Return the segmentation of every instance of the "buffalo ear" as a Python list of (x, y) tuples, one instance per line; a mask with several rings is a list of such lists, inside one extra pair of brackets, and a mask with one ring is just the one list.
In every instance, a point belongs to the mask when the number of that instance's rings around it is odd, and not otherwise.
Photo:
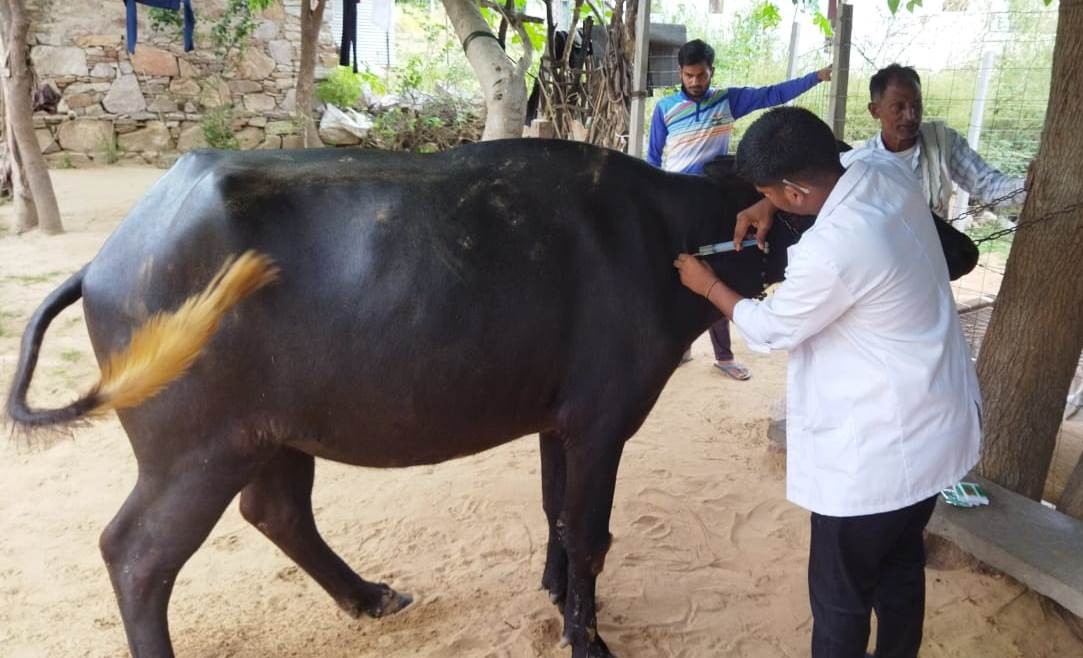
[(739, 177), (736, 171), (735, 161), (735, 157), (731, 155), (722, 155), (710, 161), (704, 167), (704, 175), (720, 183), (729, 183), (735, 178)]

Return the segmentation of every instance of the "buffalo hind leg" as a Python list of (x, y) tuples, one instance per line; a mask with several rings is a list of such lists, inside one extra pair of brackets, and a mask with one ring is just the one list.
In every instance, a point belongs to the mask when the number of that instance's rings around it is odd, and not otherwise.
[(330, 594), (339, 606), (354, 618), (364, 615), (380, 617), (395, 613), (411, 603), (412, 598), (398, 593), (387, 585), (365, 581), (348, 566), (324, 541), (316, 527), (311, 500), (314, 477), (314, 457), (291, 448), (282, 448), (241, 492), (240, 507), (241, 515), (258, 529)]
[[(188, 453), (150, 454), (148, 458), (161, 460), (150, 464), (140, 463), (136, 485), (120, 510), (101, 535), (100, 546), (114, 589), (133, 658), (167, 658), (173, 656), (168, 627), (168, 602), (179, 570), (204, 541), (226, 507), (259, 466), (257, 458), (228, 451), (228, 441), (209, 442)], [(156, 437), (153, 444), (166, 450), (180, 442), (161, 441)]]
[(546, 561), (542, 579), (542, 588), (548, 591), (550, 600), (563, 611), (567, 588), (567, 572), (568, 568), (567, 555), (564, 543), (564, 526), (560, 516), (564, 506), (564, 498), (566, 475), (565, 445), (561, 434), (552, 430), (540, 434), (541, 470), (543, 508), (547, 518), (549, 531)]
[(572, 658), (611, 658), (612, 654), (597, 632), (595, 588), (598, 575), (602, 572), (611, 541), (609, 526), (617, 473), (624, 440), (604, 439), (596, 434), (582, 436), (580, 441), (568, 447), (564, 508), (561, 515), (565, 530), (564, 539), (568, 563), (567, 593), (564, 608), (564, 643), (572, 644)]

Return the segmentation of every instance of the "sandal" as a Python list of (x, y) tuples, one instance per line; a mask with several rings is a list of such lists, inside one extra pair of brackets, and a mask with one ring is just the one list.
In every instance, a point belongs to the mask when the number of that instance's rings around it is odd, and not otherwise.
[(716, 361), (713, 365), (723, 373), (735, 380), (740, 381), (744, 381), (750, 379), (751, 375), (748, 369), (742, 365), (734, 361), (726, 361), (722, 362)]

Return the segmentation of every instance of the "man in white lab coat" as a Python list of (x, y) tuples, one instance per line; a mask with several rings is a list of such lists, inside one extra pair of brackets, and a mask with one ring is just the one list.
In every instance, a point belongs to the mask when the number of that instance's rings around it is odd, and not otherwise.
[(675, 262), (683, 283), (731, 318), (753, 349), (789, 351), (787, 499), (812, 511), (808, 585), (813, 616), (812, 655), (816, 658), (864, 657), (874, 609), (878, 619), (876, 657), (915, 657), (921, 644), (925, 597), (923, 532), (941, 489), (958, 482), (978, 460), (981, 429), (981, 400), (974, 369), (959, 325), (942, 250), (920, 184), (898, 158), (877, 149), (851, 152), (844, 170), (830, 128), (811, 113), (801, 108), (781, 108), (768, 112), (749, 127), (737, 150), (737, 167), (779, 209), (816, 217), (815, 223), (790, 250), (785, 282), (765, 302), (743, 299), (695, 258), (681, 253)]

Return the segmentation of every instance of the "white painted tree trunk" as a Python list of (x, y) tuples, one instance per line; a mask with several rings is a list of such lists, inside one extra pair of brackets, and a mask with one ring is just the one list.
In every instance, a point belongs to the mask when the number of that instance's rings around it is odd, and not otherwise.
[(470, 39), (465, 55), (478, 78), (483, 92), (486, 111), (486, 120), (482, 140), (522, 137), (527, 97), (525, 74), (529, 68), (532, 57), (529, 41), (524, 40), (526, 45), (523, 57), (517, 63), (512, 61), (500, 46), (491, 29), (482, 16), (476, 0), (443, 0), (444, 7), (461, 44), (472, 34), (480, 35)]

